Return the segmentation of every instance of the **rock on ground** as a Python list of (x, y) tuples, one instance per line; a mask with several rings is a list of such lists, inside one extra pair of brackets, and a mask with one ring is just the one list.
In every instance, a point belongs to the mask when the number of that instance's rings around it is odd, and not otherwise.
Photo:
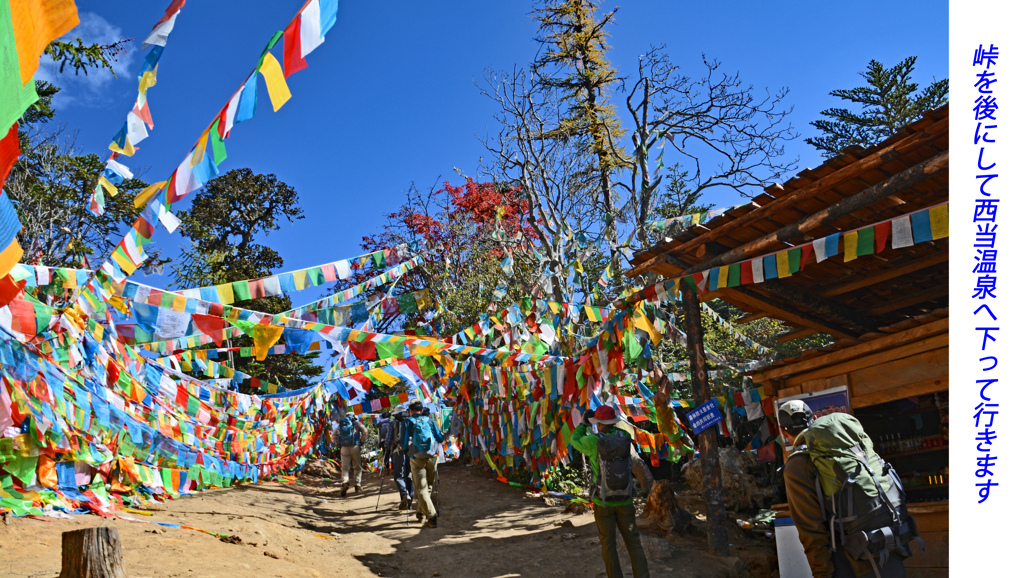
[[(774, 496), (774, 490), (757, 481), (749, 471), (758, 468), (760, 464), (754, 455), (748, 452), (741, 452), (734, 447), (719, 448), (719, 462), (721, 466), (724, 502), (726, 510), (739, 511), (760, 509), (770, 504)], [(698, 459), (690, 464), (684, 471), (684, 480), (688, 488), (698, 490), (703, 489), (702, 460)]]

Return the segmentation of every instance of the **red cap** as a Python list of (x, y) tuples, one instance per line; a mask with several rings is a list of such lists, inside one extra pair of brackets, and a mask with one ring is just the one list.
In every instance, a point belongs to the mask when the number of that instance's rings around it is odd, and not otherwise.
[(600, 405), (595, 412), (594, 417), (597, 422), (603, 424), (613, 424), (619, 421), (614, 409), (610, 406), (606, 405)]

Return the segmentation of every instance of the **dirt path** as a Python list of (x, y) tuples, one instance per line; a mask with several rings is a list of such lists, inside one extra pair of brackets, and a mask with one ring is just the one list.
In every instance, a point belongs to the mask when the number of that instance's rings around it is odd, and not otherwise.
[[(380, 477), (364, 477), (364, 491), (341, 499), (339, 487), (333, 481), (293, 484), (267, 483), (199, 494), (153, 506), (152, 516), (129, 515), (149, 521), (182, 524), (239, 537), (238, 545), (192, 530), (79, 515), (66, 520), (15, 519), (8, 525), (0, 524), (0, 576), (56, 577), (59, 573), (61, 533), (71, 529), (107, 525), (119, 528), (129, 575), (134, 577), (341, 576), (463, 577), (604, 576), (592, 513), (564, 514), (564, 506), (495, 482), (476, 468), (446, 465), (440, 467), (440, 503), (439, 528), (428, 529), (397, 511), (398, 495), (389, 479), (385, 481), (379, 512), (374, 513)], [(705, 538), (698, 534), (656, 543), (666, 546), (648, 554), (653, 576), (692, 576), (759, 575), (749, 563), (735, 558), (713, 558), (703, 553)], [(628, 558), (619, 558), (628, 569)]]

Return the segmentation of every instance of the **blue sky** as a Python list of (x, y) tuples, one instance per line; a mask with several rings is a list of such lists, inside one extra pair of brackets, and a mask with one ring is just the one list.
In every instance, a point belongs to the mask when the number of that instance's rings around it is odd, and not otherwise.
[[(401, 2), (341, 2), (338, 19), (323, 45), (307, 57), (308, 68), (288, 78), (292, 99), (275, 114), (262, 86), (256, 118), (236, 127), (227, 143), (228, 158), (221, 171), (243, 167), (274, 174), (297, 190), (307, 218), (262, 239), (283, 254), (286, 271), (360, 254), (359, 240), (383, 224), (381, 214), (399, 206), (411, 181), (428, 188), (438, 178), (459, 181), (454, 166), (474, 176), (484, 151), (478, 137), (496, 129), (493, 105), (474, 84), (488, 67), (507, 70), (530, 62), (538, 48), (527, 2)], [(873, 58), (891, 66), (911, 54), (919, 57), (914, 79), (923, 85), (948, 75), (948, 16), (944, 6), (929, 2), (860, 2), (854, 7), (826, 2), (729, 2), (637, 1), (622, 3), (611, 31), (611, 60), (626, 76), (633, 75), (637, 56), (653, 44), (666, 44), (673, 61), (684, 71), (699, 74), (703, 52), (758, 89), (789, 87), (793, 127), (806, 137), (814, 133), (808, 124), (826, 107), (840, 105), (827, 92), (861, 85), (859, 74)], [(158, 82), (148, 93), (155, 126), (139, 152), (125, 164), (151, 182), (166, 179), (255, 64), (264, 45), (301, 8), (302, 0), (221, 0), (213, 2), (190, 1), (183, 8), (159, 65)], [(98, 70), (85, 77), (64, 74), (55, 77), (65, 89), (57, 102), (58, 120), (77, 132), (80, 151), (106, 155), (106, 148), (134, 102), (143, 39), (164, 11), (165, 0), (146, 2), (78, 0), (82, 25), (70, 34), (101, 42), (124, 36), (136, 39), (130, 53), (117, 64), (118, 79)], [(800, 158), (800, 169), (819, 165), (822, 158), (801, 140), (787, 145), (787, 156)], [(181, 237), (161, 231), (155, 240), (172, 255)], [(735, 194), (707, 198), (716, 207), (741, 202)], [(316, 299), (317, 290), (307, 290), (293, 297), (297, 304)], [(43, 66), (40, 75), (54, 77), (53, 66)], [(161, 281), (143, 277), (140, 281), (161, 285)]]

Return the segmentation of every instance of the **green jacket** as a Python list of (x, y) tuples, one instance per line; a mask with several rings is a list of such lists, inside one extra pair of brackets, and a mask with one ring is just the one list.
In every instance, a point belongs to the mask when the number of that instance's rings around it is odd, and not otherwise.
[[(599, 437), (590, 432), (588, 424), (580, 424), (573, 432), (571, 436), (571, 446), (589, 458), (591, 469), (592, 483), (596, 485), (598, 480), (599, 462), (597, 446)], [(623, 506), (632, 504), (632, 500), (612, 500), (605, 502), (597, 494), (592, 499), (596, 505), (607, 507)], [(616, 428), (617, 435), (629, 436), (626, 432)], [(633, 449), (631, 452), (634, 462), (640, 458)]]

